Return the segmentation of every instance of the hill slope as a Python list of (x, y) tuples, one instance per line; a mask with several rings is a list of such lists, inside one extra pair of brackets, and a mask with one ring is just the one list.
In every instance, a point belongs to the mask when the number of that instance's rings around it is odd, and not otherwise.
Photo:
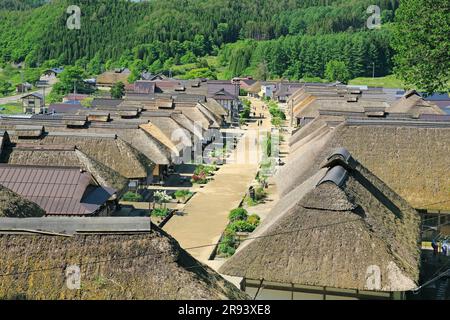
[[(78, 65), (85, 66), (93, 59), (101, 64), (129, 65), (138, 58), (147, 67), (153, 65), (154, 69), (163, 69), (165, 65), (194, 62), (196, 58), (218, 53), (222, 45), (235, 42), (240, 39), (271, 40), (286, 36), (294, 37), (311, 36), (342, 32), (350, 34), (356, 31), (370, 32), (365, 29), (365, 22), (369, 16), (366, 12), (368, 6), (374, 3), (380, 4), (384, 23), (391, 21), (399, 1), (377, 0), (333, 0), (328, 1), (306, 0), (244, 0), (240, 1), (226, 0), (157, 0), (139, 3), (122, 0), (55, 0), (36, 8), (29, 9), (40, 4), (44, 1), (21, 0), (8, 0), (9, 4), (0, 8), (0, 62), (13, 61), (26, 61), (28, 66), (35, 66), (51, 59), (55, 60), (54, 64), (73, 64), (78, 61)], [(78, 5), (81, 9), (81, 30), (70, 30), (65, 26), (69, 15), (65, 12), (69, 5)], [(28, 9), (19, 11), (14, 9)]]

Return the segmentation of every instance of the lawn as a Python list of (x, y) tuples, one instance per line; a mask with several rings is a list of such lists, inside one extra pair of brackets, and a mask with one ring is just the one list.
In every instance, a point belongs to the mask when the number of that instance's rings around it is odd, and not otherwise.
[(21, 114), (22, 112), (22, 105), (19, 103), (10, 103), (6, 104), (0, 105), (0, 114)]
[(365, 85), (375, 87), (396, 88), (403, 89), (404, 85), (402, 81), (398, 79), (393, 75), (388, 75), (390, 76), (374, 78), (368, 77), (362, 77), (356, 78), (350, 81), (349, 84), (352, 85)]

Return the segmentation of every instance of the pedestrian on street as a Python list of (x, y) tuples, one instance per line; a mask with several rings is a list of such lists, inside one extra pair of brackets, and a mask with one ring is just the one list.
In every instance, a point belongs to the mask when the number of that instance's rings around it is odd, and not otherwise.
[(432, 243), (432, 245), (431, 243), (433, 250), (433, 255), (436, 256), (438, 252), (438, 246), (435, 240), (433, 238)]

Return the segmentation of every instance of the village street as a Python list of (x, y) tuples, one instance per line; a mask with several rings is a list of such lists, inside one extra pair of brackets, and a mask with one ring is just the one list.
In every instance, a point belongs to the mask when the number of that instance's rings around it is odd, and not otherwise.
[[(248, 145), (256, 142), (255, 132), (260, 128), (264, 130), (270, 130), (270, 116), (267, 110), (263, 109), (263, 104), (260, 100), (250, 99), (258, 117), (260, 113), (265, 114), (262, 127), (258, 126), (257, 122), (251, 122), (247, 127), (235, 150), (230, 155), (226, 162), (216, 173), (213, 181), (209, 182), (204, 188), (196, 190), (196, 194), (185, 207), (182, 216), (175, 216), (164, 226), (164, 230), (173, 236), (183, 248), (188, 248), (212, 244), (218, 242), (228, 222), (228, 215), (231, 210), (239, 206), (245, 194), (252, 183), (258, 171), (259, 165), (258, 161), (249, 161), (260, 155), (255, 154), (255, 148), (248, 148)], [(206, 264), (215, 246), (208, 246), (188, 251), (193, 257)], [(238, 132), (240, 129), (230, 129)]]

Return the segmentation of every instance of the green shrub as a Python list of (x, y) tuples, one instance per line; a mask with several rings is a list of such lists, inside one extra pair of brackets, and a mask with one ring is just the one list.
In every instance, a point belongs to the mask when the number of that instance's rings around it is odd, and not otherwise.
[(134, 192), (128, 191), (130, 192), (126, 192), (122, 197), (122, 200), (128, 202), (139, 202), (143, 201), (143, 199), (142, 195), (139, 194)]
[(185, 199), (191, 195), (193, 194), (188, 190), (177, 190), (174, 194), (175, 198), (180, 199)]
[(167, 217), (167, 216), (169, 213), (169, 209), (165, 208), (156, 208), (152, 211), (151, 215), (157, 217)]
[(248, 215), (248, 211), (243, 208), (238, 208), (231, 210), (229, 216), (229, 220), (232, 222), (236, 221), (241, 220), (243, 221), (247, 219)]
[(201, 164), (197, 166), (194, 172), (194, 175), (199, 175), (203, 174), (208, 175), (212, 175), (217, 168), (216, 166), (212, 165), (207, 165)]
[(238, 220), (233, 222), (227, 227), (232, 231), (237, 232), (253, 232), (256, 228), (256, 226), (255, 225), (250, 223), (247, 221)]
[(218, 248), (219, 254), (224, 255), (222, 256), (228, 257), (232, 256), (235, 252), (236, 250), (235, 248), (223, 243), (221, 243)]
[(247, 222), (250, 224), (255, 226), (255, 229), (260, 223), (260, 217), (258, 215), (254, 214), (250, 215), (247, 219)]
[(233, 255), (235, 253), (236, 247), (236, 237), (235, 239), (236, 234), (234, 231), (230, 230), (227, 228), (224, 233), (224, 235), (218, 247), (218, 250), (219, 254), (223, 255), (228, 257)]

